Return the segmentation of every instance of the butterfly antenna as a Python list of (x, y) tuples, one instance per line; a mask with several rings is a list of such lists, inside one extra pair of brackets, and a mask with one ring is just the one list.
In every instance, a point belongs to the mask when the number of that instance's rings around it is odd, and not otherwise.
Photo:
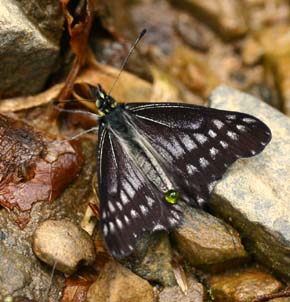
[(121, 67), (119, 72), (110, 89), (107, 95), (110, 96), (113, 89), (117, 82), (120, 77), (121, 74), (124, 69), (124, 68), (127, 63), (129, 58), (139, 42), (143, 37), (145, 34), (147, 30), (145, 29), (143, 29), (134, 43), (130, 49)]

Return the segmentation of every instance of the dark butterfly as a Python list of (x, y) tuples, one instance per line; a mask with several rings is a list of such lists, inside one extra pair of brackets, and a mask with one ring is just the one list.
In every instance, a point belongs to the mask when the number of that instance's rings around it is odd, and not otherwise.
[(99, 86), (93, 90), (97, 108), (101, 116), (99, 122), (98, 161), (97, 165), (99, 185), (100, 209), (100, 221), (102, 233), (109, 251), (114, 257), (119, 258), (129, 255), (133, 250), (138, 239), (145, 231), (169, 230), (179, 225), (182, 220), (182, 211), (178, 201), (181, 200), (193, 206), (200, 207), (208, 201), (211, 192), (216, 181), (221, 179), (227, 168), (240, 157), (251, 157), (261, 152), (271, 139), (270, 129), (262, 122), (255, 117), (242, 113), (219, 110), (192, 105), (175, 103), (139, 103), (119, 104)]

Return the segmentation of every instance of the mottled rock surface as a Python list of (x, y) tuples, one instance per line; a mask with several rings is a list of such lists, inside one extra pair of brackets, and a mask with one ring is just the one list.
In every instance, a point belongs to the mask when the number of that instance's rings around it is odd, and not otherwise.
[(198, 282), (195, 278), (188, 276), (187, 279), (188, 286), (188, 290), (186, 295), (182, 292), (179, 286), (167, 287), (163, 289), (159, 296), (159, 302), (194, 302), (201, 302), (206, 301), (206, 293), (205, 289), (202, 284)]
[(232, 1), (224, 0), (210, 1), (188, 0), (184, 0), (180, 1), (172, 1), (175, 3), (191, 12), (194, 15), (206, 21), (212, 28), (220, 33), (224, 38), (229, 39), (239, 37), (245, 34), (248, 30), (246, 22), (245, 13), (243, 10), (243, 7), (239, 1)]
[(122, 301), (131, 302), (154, 302), (154, 296), (153, 289), (149, 283), (149, 282), (139, 277), (126, 268), (116, 262), (111, 261), (104, 267), (97, 279), (89, 289), (87, 295), (87, 302), (124, 302)]
[(59, 52), (59, 46), (64, 20), (61, 9), (60, 4), (58, 0), (50, 0), (43, 1), (35, 0), (31, 1), (27, 0), (15, 1), (9, 0), (0, 2), (0, 42), (1, 46), (0, 53), (0, 95), (7, 96), (25, 95), (34, 93), (42, 89), (50, 74), (55, 69)]
[[(0, 283), (4, 280), (6, 286), (0, 286), (0, 302), (6, 296), (10, 295), (14, 297), (19, 296), (27, 297), (36, 301), (47, 301), (47, 288), (51, 285), (50, 292), (50, 302), (59, 302), (64, 284), (64, 277), (62, 273), (55, 271), (53, 279), (51, 283), (51, 273), (52, 269), (39, 260), (32, 251), (32, 235), (39, 224), (43, 221), (49, 219), (61, 219), (65, 218), (75, 222), (79, 223), (87, 206), (87, 197), (91, 189), (90, 183), (92, 175), (95, 175), (95, 167), (93, 163), (95, 159), (95, 143), (87, 143), (83, 145), (83, 149), (86, 159), (86, 163), (80, 175), (62, 195), (60, 198), (51, 203), (45, 202), (40, 202), (35, 204), (31, 212), (31, 218), (24, 230), (21, 230), (14, 220), (13, 212), (9, 212), (3, 208), (0, 209), (0, 224), (1, 228), (0, 233)], [(10, 274), (15, 274), (15, 279), (7, 278)]]
[(33, 241), (33, 250), (39, 259), (52, 266), (56, 263), (55, 268), (67, 274), (72, 274), (78, 267), (81, 262), (84, 265), (91, 265), (95, 260), (96, 255), (93, 241), (87, 232), (83, 230), (77, 225), (69, 221), (63, 220), (45, 220), (35, 231)]
[(218, 276), (212, 277), (210, 281), (212, 292), (216, 302), (247, 302), (252, 300), (258, 296), (263, 295), (271, 294), (278, 291), (282, 288), (282, 284), (272, 276), (264, 272), (258, 270), (254, 268), (250, 268), (243, 271), (237, 271)]
[(143, 237), (138, 243), (136, 249), (130, 257), (125, 260), (124, 265), (141, 277), (149, 281), (161, 283), (164, 286), (169, 286), (176, 285), (176, 282), (173, 270), (172, 263), (172, 253), (171, 246), (167, 232), (160, 232), (149, 235)]
[(247, 257), (247, 254), (240, 240), (239, 235), (233, 228), (222, 221), (203, 211), (188, 207), (185, 207), (184, 212), (184, 223), (178, 228), (173, 231), (172, 235), (181, 254), (184, 255), (187, 260), (195, 266), (198, 266), (208, 270), (215, 270), (224, 269), (238, 262), (245, 261)]
[(218, 215), (229, 220), (242, 234), (245, 240), (243, 241), (260, 260), (274, 270), (282, 275), (285, 279), (290, 280), (290, 184), (290, 120), (284, 115), (252, 96), (221, 85), (212, 94), (210, 98), (212, 108), (237, 111), (253, 114), (262, 120), (271, 128), (273, 139), (262, 153), (252, 158), (238, 160), (229, 170), (223, 179), (215, 188), (210, 203), (211, 209)]

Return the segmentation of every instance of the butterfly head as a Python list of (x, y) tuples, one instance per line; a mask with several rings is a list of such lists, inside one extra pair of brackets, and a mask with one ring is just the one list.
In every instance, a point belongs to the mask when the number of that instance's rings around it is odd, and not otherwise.
[(95, 96), (94, 94), (95, 99), (95, 103), (98, 110), (99, 115), (101, 115), (102, 116), (107, 114), (116, 108), (117, 104), (117, 103), (114, 99), (114, 98), (107, 94), (101, 86), (102, 85), (98, 85), (97, 89), (95, 91)]

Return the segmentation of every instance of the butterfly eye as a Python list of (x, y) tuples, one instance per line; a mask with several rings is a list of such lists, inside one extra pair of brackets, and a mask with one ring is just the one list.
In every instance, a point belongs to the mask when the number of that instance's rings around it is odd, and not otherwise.
[(165, 199), (168, 203), (173, 204), (177, 203), (179, 199), (179, 192), (175, 190), (171, 189), (172, 190), (168, 190), (165, 195)]

